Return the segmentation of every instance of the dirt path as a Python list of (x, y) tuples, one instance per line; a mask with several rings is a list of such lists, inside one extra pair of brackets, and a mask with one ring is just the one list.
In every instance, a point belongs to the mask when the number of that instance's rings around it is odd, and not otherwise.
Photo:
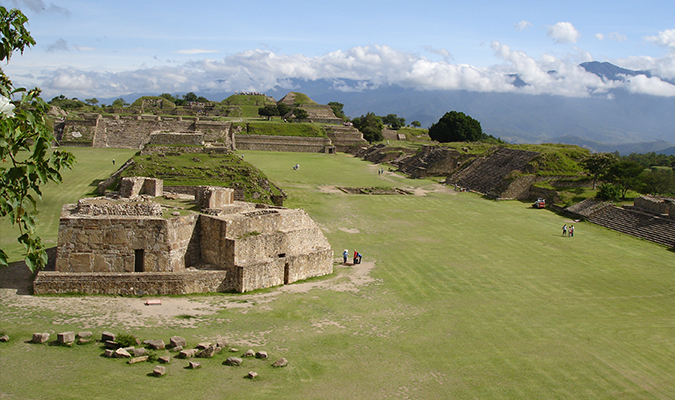
[(74, 324), (86, 329), (125, 327), (125, 328), (158, 326), (195, 327), (199, 322), (201, 317), (214, 314), (223, 309), (240, 309), (244, 314), (254, 306), (271, 308), (273, 300), (281, 293), (305, 293), (311, 290), (329, 290), (345, 292), (358, 292), (361, 286), (379, 283), (369, 275), (375, 266), (374, 262), (365, 262), (357, 267), (336, 265), (334, 274), (327, 279), (281, 286), (267, 293), (223, 295), (219, 294), (178, 297), (151, 297), (161, 300), (161, 305), (146, 305), (148, 298), (109, 296), (30, 296), (31, 274), (23, 262), (11, 264), (8, 268), (0, 269), (0, 302), (5, 312), (6, 322), (32, 312), (50, 311), (59, 313), (51, 322), (56, 325), (67, 324)]

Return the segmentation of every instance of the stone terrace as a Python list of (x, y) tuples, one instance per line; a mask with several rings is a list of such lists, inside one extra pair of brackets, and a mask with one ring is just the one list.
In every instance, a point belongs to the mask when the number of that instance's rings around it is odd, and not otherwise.
[(460, 186), (479, 193), (499, 197), (498, 191), (507, 184), (504, 179), (513, 171), (523, 171), (529, 161), (541, 153), (535, 152), (501, 148), (494, 153), (488, 156), (475, 159), (469, 166), (450, 176), (446, 181), (449, 185), (455, 183)]
[(671, 247), (675, 244), (675, 221), (655, 215), (644, 213), (634, 209), (628, 209), (612, 206), (602, 208), (601, 210), (592, 214), (588, 219), (589, 222), (614, 230), (640, 238)]
[(335, 146), (337, 151), (345, 152), (350, 148), (356, 146), (361, 146), (368, 147), (368, 142), (363, 137), (362, 133), (352, 126), (336, 125), (326, 125), (324, 128), (333, 145)]

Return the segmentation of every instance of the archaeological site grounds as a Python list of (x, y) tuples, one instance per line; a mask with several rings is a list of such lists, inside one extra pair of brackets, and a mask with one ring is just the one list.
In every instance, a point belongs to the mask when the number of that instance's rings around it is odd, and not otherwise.
[[(675, 392), (675, 275), (673, 245), (638, 238), (587, 221), (594, 216), (531, 207), (532, 176), (511, 176), (498, 182), (476, 181), (473, 174), (455, 175), (458, 188), (428, 174), (432, 168), (458, 168), (474, 149), (424, 149), (413, 157), (425, 157), (397, 170), (379, 163), (403, 158), (407, 149), (344, 151), (363, 140), (349, 131), (304, 140), (236, 137), (231, 125), (194, 120), (190, 126), (182, 118), (146, 119), (152, 123), (168, 123), (184, 143), (163, 143), (164, 137), (154, 137), (158, 152), (105, 146), (68, 147), (77, 157), (75, 170), (65, 171), (62, 185), (46, 186), (40, 207), (40, 232), (49, 246), (59, 246), (62, 259), (45, 276), (69, 269), (104, 275), (107, 281), (90, 294), (35, 294), (29, 270), (20, 261), (0, 270), (0, 399), (672, 399)], [(133, 172), (172, 162), (162, 178), (165, 188), (201, 186), (204, 174), (228, 174), (214, 166), (242, 162), (257, 167), (256, 185), (238, 184), (226, 200), (197, 207), (178, 196), (157, 200), (159, 212), (139, 218), (163, 226), (182, 220), (183, 239), (167, 240), (157, 227), (157, 235), (145, 237), (142, 228), (119, 240), (126, 248), (105, 248), (86, 213), (62, 206), (96, 196), (115, 182), (102, 183), (132, 156), (136, 162)], [(141, 274), (194, 274), (207, 263), (212, 274), (244, 274), (248, 266), (262, 271), (252, 287), (234, 282), (224, 290), (157, 292)], [(112, 141), (111, 133), (122, 119), (93, 117), (62, 127), (77, 146), (77, 140)], [(528, 150), (500, 149), (491, 155), (502, 162), (475, 162), (487, 177), (494, 166), (532, 161), (533, 153)], [(1, 241), (14, 261), (20, 258), (7, 222), (0, 224)], [(131, 355), (148, 359), (111, 358), (114, 352), (104, 335), (114, 334)], [(61, 224), (77, 224), (77, 232), (59, 240), (59, 217), (63, 211), (73, 212)], [(179, 349), (167, 349), (180, 336), (183, 350), (208, 353), (205, 357), (183, 358)], [(226, 160), (223, 149), (241, 139), (242, 147)], [(574, 238), (561, 235), (561, 226), (574, 224)], [(461, 186), (486, 186), (484, 194), (461, 190)], [(81, 203), (79, 208), (97, 210), (102, 200)], [(309, 151), (264, 151), (287, 145)], [(49, 333), (44, 343), (33, 343), (34, 333)], [(364, 256), (361, 264), (350, 265), (355, 250)], [(535, 195), (549, 199), (553, 190), (539, 188)], [(130, 118), (128, 123), (143, 126), (145, 117)], [(152, 253), (151, 246), (169, 246), (170, 250)], [(342, 250), (351, 253), (348, 265), (342, 263)], [(129, 215), (105, 217), (117, 224)], [(255, 259), (261, 249), (269, 253), (267, 260)], [(224, 240), (216, 247), (209, 243), (214, 236)], [(625, 212), (642, 213), (640, 203)], [(272, 364), (283, 358), (288, 364), (278, 368)], [(296, 261), (300, 272), (308, 274), (292, 276)], [(210, 170), (202, 167), (208, 158), (214, 165)], [(214, 248), (237, 249), (213, 254)], [(230, 206), (242, 215), (222, 211)]]

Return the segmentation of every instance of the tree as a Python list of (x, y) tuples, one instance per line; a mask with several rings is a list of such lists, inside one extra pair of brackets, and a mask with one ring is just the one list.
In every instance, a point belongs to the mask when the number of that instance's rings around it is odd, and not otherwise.
[(291, 107), (283, 103), (278, 103), (276, 106), (278, 111), (278, 115), (283, 117), (284, 116), (290, 112), (292, 111)]
[(113, 108), (122, 108), (126, 106), (129, 106), (129, 102), (128, 104), (123, 98), (119, 98), (115, 100), (114, 100), (112, 104)]
[(593, 189), (595, 189), (598, 178), (603, 174), (606, 173), (610, 166), (615, 162), (615, 158), (613, 154), (609, 153), (593, 153), (583, 159), (580, 163), (588, 172), (592, 174), (594, 178), (593, 183)]
[(365, 115), (353, 119), (352, 122), (357, 129), (363, 133), (364, 139), (371, 143), (377, 141), (382, 141), (384, 138), (382, 134), (383, 124), (381, 118), (370, 112)]
[(615, 200), (620, 197), (622, 192), (620, 188), (610, 183), (602, 183), (599, 187), (596, 197), (600, 200), (604, 201), (611, 200)]
[[(72, 168), (74, 157), (69, 152), (56, 150), (49, 152), (54, 138), (45, 118), (50, 107), (39, 97), (40, 89), (15, 88), (9, 78), (0, 69), (0, 218), (8, 218), (14, 226), (18, 226), (19, 234), (17, 240), (25, 248), (25, 263), (34, 273), (48, 264), (44, 246), (36, 231), (37, 200), (42, 198), (40, 187), (51, 181), (57, 183), (61, 181), (60, 171), (65, 168)], [(2, 37), (0, 45), (0, 60), (9, 62), (14, 51), (23, 52), (26, 46), (31, 47), (35, 42), (24, 26), (27, 22), (27, 18), (21, 11), (14, 9), (8, 12), (5, 8), (0, 6), (0, 33)], [(7, 253), (0, 248), (0, 265), (7, 265), (8, 259)], [(11, 99), (21, 96), (17, 101)]]
[(442, 143), (451, 142), (475, 142), (487, 139), (487, 135), (483, 134), (480, 122), (462, 112), (452, 111), (447, 113), (437, 122), (431, 125), (429, 129), (429, 135), (432, 139)]
[(92, 99), (85, 99), (85, 103), (89, 104), (90, 105), (95, 106), (99, 103), (98, 99), (94, 98), (90, 98)]
[(405, 126), (405, 118), (399, 117), (395, 114), (388, 114), (388, 115), (382, 118), (382, 122), (390, 127), (391, 129), (396, 130), (400, 129), (401, 127)]
[(298, 107), (293, 109), (293, 113), (296, 119), (299, 120), (303, 120), (308, 118), (309, 116), (308, 112), (307, 111), (303, 109)]
[(669, 168), (652, 167), (654, 168), (646, 169), (639, 175), (639, 179), (642, 186), (641, 188), (644, 193), (647, 193), (659, 195), (671, 195), (675, 194), (675, 172)]
[(279, 115), (279, 111), (276, 105), (270, 104), (260, 108), (258, 110), (258, 115), (266, 117), (270, 121), (272, 116), (277, 116)]
[(166, 99), (170, 101), (175, 104), (176, 102), (176, 98), (172, 95), (168, 93), (161, 93), (159, 97)]
[(185, 100), (187, 102), (197, 102), (198, 100), (198, 96), (193, 92), (189, 92), (184, 95), (183, 96), (183, 100)]
[(422, 127), (421, 126), (421, 123), (419, 121), (415, 120), (416, 121), (411, 122), (411, 126), (418, 128)]
[(337, 102), (329, 102), (328, 105), (332, 110), (335, 116), (344, 120), (346, 119), (346, 115), (345, 115), (343, 110), (344, 104)]
[(635, 190), (639, 188), (640, 182), (639, 176), (644, 169), (644, 167), (634, 161), (626, 160), (621, 160), (613, 163), (608, 169), (606, 173), (602, 176), (602, 180), (606, 182), (611, 183), (618, 187), (621, 191), (621, 198), (625, 198), (626, 194), (628, 190)]

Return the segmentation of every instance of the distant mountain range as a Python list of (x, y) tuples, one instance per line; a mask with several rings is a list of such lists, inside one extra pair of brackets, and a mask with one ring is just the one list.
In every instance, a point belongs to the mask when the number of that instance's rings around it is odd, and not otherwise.
[[(484, 132), (513, 143), (544, 143), (549, 142), (575, 144), (597, 151), (618, 151), (623, 154), (648, 152), (675, 153), (675, 98), (663, 97), (629, 93), (623, 90), (612, 91), (612, 100), (605, 97), (577, 98), (547, 95), (530, 95), (511, 93), (482, 93), (457, 90), (445, 90), (425, 91), (392, 86), (379, 87), (361, 91), (345, 91), (336, 89), (336, 80), (293, 80), (289, 86), (265, 90), (266, 94), (278, 100), (291, 91), (302, 92), (320, 104), (336, 101), (344, 104), (344, 110), (347, 115), (354, 117), (373, 112), (378, 115), (397, 114), (409, 123), (416, 120), (427, 128), (445, 113), (452, 110), (461, 111), (480, 121)], [(620, 80), (623, 76), (652, 75), (647, 71), (636, 71), (624, 69), (609, 63), (590, 62), (581, 64), (585, 70), (608, 80)], [(218, 102), (233, 93), (196, 93)], [(342, 80), (339, 86), (356, 87), (359, 82)], [(514, 85), (521, 86), (528, 84), (516, 75)], [(132, 102), (141, 94), (124, 96), (126, 101)], [(111, 103), (113, 99), (101, 101)]]

